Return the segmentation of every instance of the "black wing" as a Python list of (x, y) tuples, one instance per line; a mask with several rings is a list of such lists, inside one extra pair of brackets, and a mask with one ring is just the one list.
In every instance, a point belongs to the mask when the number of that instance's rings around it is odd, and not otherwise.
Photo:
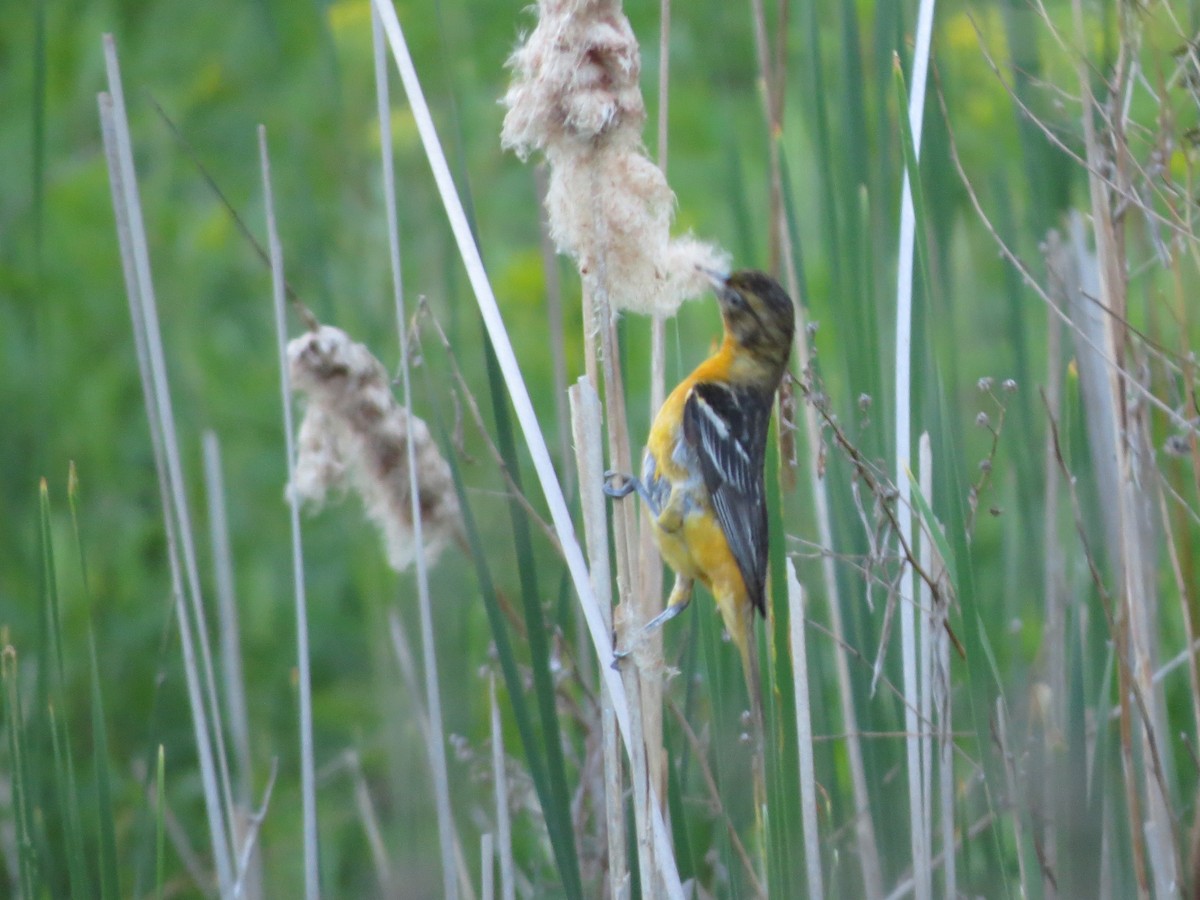
[(765, 590), (768, 556), (767, 516), (763, 480), (766, 438), (771, 408), (771, 396), (732, 389), (720, 384), (700, 383), (693, 388), (685, 404), (683, 419), (684, 438), (698, 455), (704, 480), (718, 521), (738, 565), (753, 605), (765, 616)]

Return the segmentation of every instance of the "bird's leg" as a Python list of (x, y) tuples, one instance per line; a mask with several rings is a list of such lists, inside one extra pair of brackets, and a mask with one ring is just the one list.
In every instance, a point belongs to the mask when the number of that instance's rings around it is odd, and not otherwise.
[(633, 475), (626, 475), (614, 470), (609, 470), (604, 473), (603, 491), (606, 495), (615, 499), (623, 498), (636, 491), (648, 508), (653, 516), (657, 518), (659, 514), (658, 506), (641, 480)]
[(680, 614), (688, 607), (691, 599), (694, 580), (677, 574), (676, 580), (664, 610), (639, 629), (634, 635), (629, 648), (624, 650), (614, 651), (614, 667), (631, 654), (633, 646), (653, 631)]

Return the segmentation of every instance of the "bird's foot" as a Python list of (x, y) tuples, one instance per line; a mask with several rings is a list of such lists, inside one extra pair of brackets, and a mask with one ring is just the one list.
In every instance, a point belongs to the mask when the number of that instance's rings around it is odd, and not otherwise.
[(603, 492), (609, 497), (617, 499), (624, 498), (635, 491), (641, 489), (641, 484), (635, 476), (623, 474), (616, 470), (607, 470), (604, 474)]
[(609, 470), (604, 473), (603, 491), (606, 495), (615, 499), (621, 499), (636, 491), (648, 508), (653, 516), (657, 517), (659, 513), (658, 506), (641, 480), (633, 475), (629, 475), (613, 470)]

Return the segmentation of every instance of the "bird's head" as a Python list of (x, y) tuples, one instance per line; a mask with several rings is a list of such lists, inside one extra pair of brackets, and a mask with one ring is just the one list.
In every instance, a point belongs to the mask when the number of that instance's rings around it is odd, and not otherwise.
[(795, 324), (795, 309), (791, 299), (778, 282), (764, 273), (752, 270), (737, 271), (727, 276), (706, 270), (716, 292), (728, 336), (755, 358), (782, 369), (786, 365), (793, 340)]

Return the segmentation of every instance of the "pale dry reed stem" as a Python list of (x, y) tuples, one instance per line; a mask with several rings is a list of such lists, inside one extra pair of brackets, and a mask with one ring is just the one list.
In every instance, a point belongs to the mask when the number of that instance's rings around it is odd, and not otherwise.
[(277, 759), (273, 758), (270, 771), (260, 807), (248, 820), (242, 842), (242, 846), (238, 856), (236, 878), (232, 892), (233, 900), (238, 900), (248, 893), (251, 897), (261, 892), (261, 866), (256, 864), (259, 855), (256, 851), (258, 845), (257, 841), (261, 826), (266, 816), (277, 775)]
[[(295, 606), (299, 703), (304, 884), (306, 900), (317, 900), (320, 894), (318, 842), (310, 662), (306, 590), (300, 519), (300, 499), (294, 492), (289, 492), (289, 505), (292, 551), (292, 571)], [(280, 379), (288, 484), (295, 484), (297, 464), (292, 415), (282, 252), (274, 209), (272, 184), (265, 125), (257, 128), (271, 268), (275, 326), (280, 366)]]
[(816, 787), (805, 627), (805, 593), (798, 580), (793, 562), (789, 557), (786, 562), (789, 615), (790, 643), (795, 696), (801, 802), (808, 895), (811, 900), (820, 900), (824, 895), (817, 816), (817, 791)]
[[(911, 464), (911, 415), (912, 307), (916, 224), (911, 179), (920, 176), (906, 167), (902, 189), (897, 287), (895, 350), (895, 483), (898, 494), (896, 504), (899, 511), (899, 539), (902, 547), (911, 547), (912, 529), (911, 491), (908, 475)], [(924, 839), (926, 798), (922, 787), (919, 730), (919, 698), (912, 566), (906, 563), (902, 565), (899, 593), (902, 665), (905, 700), (906, 753), (910, 838), (917, 900), (929, 900), (931, 893), (929, 874), (929, 849)], [(915, 158), (919, 160), (934, 6), (934, 0), (921, 0), (918, 12), (909, 101), (907, 112), (914, 145)]]
[(202, 439), (206, 494), (208, 502), (211, 548), (218, 605), (218, 617), (221, 640), (221, 662), (230, 727), (237, 763), (237, 801), (244, 805), (250, 801), (249, 789), (253, 782), (248, 721), (232, 560), (225, 502), (225, 490), (219, 440), (214, 431), (206, 430)]
[[(604, 468), (600, 452), (603, 431), (600, 402), (592, 383), (583, 375), (569, 391), (572, 427), (579, 478), (581, 507), (592, 587), (606, 628), (612, 632), (612, 588), (605, 499), (601, 488)], [(605, 776), (605, 820), (607, 836), (609, 883), (613, 900), (622, 900), (631, 893), (626, 857), (623, 781), (619, 747), (612, 702), (607, 683), (602, 683), (600, 696), (602, 753)], [(599, 665), (608, 665), (601, 657)]]
[[(206, 430), (202, 439), (205, 491), (208, 502), (211, 549), (216, 591), (221, 654), (220, 660), (225, 700), (236, 765), (235, 797), (237, 804), (237, 818), (233, 821), (234, 847), (247, 838), (246, 828), (257, 827), (255, 817), (250, 814), (251, 790), (253, 774), (247, 706), (243, 673), (237, 605), (225, 502), (225, 491), (219, 440), (214, 431)], [(262, 857), (257, 851), (243, 863), (239, 863), (238, 884), (244, 885), (245, 897), (254, 898), (262, 897)]]
[(495, 861), (494, 838), (490, 832), (484, 832), (480, 838), (481, 888), (481, 900), (494, 900), (494, 869)]
[[(1150, 679), (1155, 660), (1158, 601), (1155, 567), (1157, 536), (1152, 531), (1152, 515), (1146, 510), (1147, 498), (1140, 486), (1146, 479), (1149, 463), (1145, 410), (1131, 407), (1116, 372), (1092, 360), (1094, 376), (1088, 412), (1104, 416), (1104, 434), (1093, 434), (1092, 457), (1106, 457), (1116, 469), (1113, 479), (1101, 483), (1101, 495), (1115, 512), (1116, 533), (1109, 547), (1120, 585), (1121, 610), (1115, 617), (1119, 634), (1114, 635), (1144, 708), (1136, 732), (1143, 759), (1151, 763), (1126, 770), (1131, 800), (1141, 784), (1146, 807), (1146, 821), (1141, 822), (1134, 801), (1129, 808), (1135, 859), (1143, 846), (1157, 897), (1171, 895), (1178, 889), (1180, 865), (1176, 855), (1178, 845), (1168, 789), (1160, 772), (1159, 749), (1169, 747), (1161, 697)], [(1097, 323), (1094, 337), (1107, 357), (1122, 360), (1127, 352), (1127, 330), (1118, 324), (1127, 320), (1128, 296), (1127, 262), (1124, 256), (1124, 216), (1114, 213), (1108, 193), (1098, 179), (1089, 172), (1092, 229), (1095, 243), (1099, 307), (1114, 314)], [(1117, 90), (1111, 102), (1115, 111), (1104, 138), (1097, 133), (1090, 73), (1084, 55), (1075, 57), (1083, 107), (1083, 126), (1086, 155), (1091, 171), (1110, 163), (1120, 185), (1128, 180), (1127, 110), (1129, 65), (1136, 52), (1130, 23), (1122, 10), (1120, 51), (1112, 78)], [(1081, 0), (1072, 0), (1075, 39), (1082, 47), (1085, 34)], [(1143, 891), (1149, 887), (1139, 865), (1139, 885)], [(1085, 377), (1081, 358), (1081, 385)], [(1127, 735), (1129, 723), (1121, 722)]]
[[(233, 805), (211, 658), (208, 643), (194, 547), (155, 298), (117, 54), (111, 34), (104, 36), (104, 50), (110, 93), (99, 95), (99, 106), (114, 209), (145, 402), (153, 444), (169, 552), (169, 560), (187, 684), (218, 883), (222, 896), (228, 896), (233, 876), (231, 829), (233, 818)], [(194, 618), (203, 669), (197, 664), (191, 614)]]
[[(925, 840), (928, 852), (932, 853), (934, 808), (933, 760), (936, 754), (938, 763), (941, 834), (944, 884), (944, 897), (956, 897), (956, 866), (954, 828), (954, 746), (951, 725), (951, 673), (949, 617), (953, 592), (946, 576), (945, 563), (938, 551), (935, 530), (942, 528), (938, 521), (927, 521), (920, 530), (918, 554), (921, 567), (933, 580), (933, 585), (923, 577), (920, 582), (921, 636), (921, 740), (923, 767), (923, 787), (926, 804)], [(928, 507), (933, 508), (933, 463), (929, 433), (923, 431), (918, 442), (919, 487)], [(937, 750), (935, 755), (932, 739), (936, 735)], [(931, 860), (930, 881), (935, 863)]]
[[(489, 682), (489, 692), (492, 745), (492, 762), (501, 881), (501, 900), (515, 900), (515, 870), (511, 834), (511, 820), (509, 810), (509, 792), (499, 706), (496, 697), (495, 676), (491, 675)], [(487, 871), (493, 870), (493, 859), (487, 858)]]
[[(1065, 615), (1064, 565), (1057, 526), (1059, 515), (1059, 476), (1052, 436), (1047, 433), (1043, 455), (1044, 500), (1042, 509), (1044, 554), (1043, 590), (1045, 609), (1045, 634), (1043, 642), (1047, 652), (1046, 673), (1052, 696), (1050, 713), (1054, 729), (1065, 728), (1067, 681), (1065, 651), (1066, 632)], [(1075, 273), (1066, 247), (1057, 231), (1050, 231), (1043, 244), (1047, 275), (1049, 299), (1056, 309), (1066, 305), (1070, 294), (1074, 292)], [(1054, 421), (1059, 419), (1063, 392), (1062, 328), (1057, 315), (1047, 309), (1046, 324), (1047, 344), (1045, 401), (1048, 414)], [(1051, 799), (1048, 795), (1045, 801), (1050, 809)]]
[[(922, 812), (925, 853), (932, 853), (933, 841), (933, 762), (931, 725), (932, 721), (933, 689), (932, 650), (936, 633), (935, 628), (933, 603), (934, 592), (929, 582), (921, 578), (917, 583), (918, 639), (919, 720), (921, 726), (920, 749), (922, 795), (924, 799)], [(932, 458), (929, 434), (923, 430), (918, 439), (918, 486), (928, 506), (932, 510)], [(925, 522), (918, 530), (917, 549), (920, 565), (925, 572), (932, 572), (934, 559), (933, 522)]]

